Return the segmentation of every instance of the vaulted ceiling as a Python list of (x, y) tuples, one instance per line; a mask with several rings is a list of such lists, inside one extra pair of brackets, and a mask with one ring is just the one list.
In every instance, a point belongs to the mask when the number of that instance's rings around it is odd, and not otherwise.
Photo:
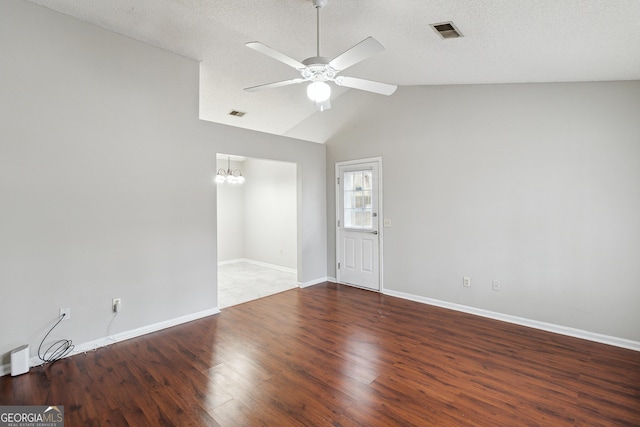
[[(330, 0), (321, 11), (321, 56), (333, 58), (370, 35), (385, 45), (386, 50), (350, 68), (346, 75), (395, 84), (400, 86), (431, 85), (632, 80), (640, 80), (640, 0)], [(201, 62), (200, 91), (200, 119), (323, 143), (330, 135), (331, 122), (357, 113), (359, 103), (384, 102), (383, 96), (333, 86), (332, 110), (319, 113), (305, 95), (306, 83), (253, 93), (247, 92), (242, 88), (298, 77), (296, 70), (246, 47), (245, 42), (259, 41), (299, 61), (316, 55), (316, 11), (310, 0), (31, 0), (46, 7)], [(429, 25), (452, 20), (465, 37), (444, 40)], [(337, 109), (344, 93), (349, 93), (349, 102)], [(243, 117), (228, 115), (233, 110), (245, 112)]]

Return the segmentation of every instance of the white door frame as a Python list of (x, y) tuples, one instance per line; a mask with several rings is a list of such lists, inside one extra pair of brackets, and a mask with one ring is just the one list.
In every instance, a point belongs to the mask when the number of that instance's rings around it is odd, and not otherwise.
[(378, 241), (379, 249), (378, 258), (379, 288), (378, 292), (383, 293), (384, 286), (383, 281), (383, 240), (384, 228), (383, 223), (384, 219), (383, 198), (383, 170), (382, 157), (372, 157), (368, 158), (336, 162), (335, 167), (334, 179), (335, 189), (335, 206), (336, 219), (334, 224), (335, 228), (336, 260), (335, 258), (336, 278), (338, 283), (343, 283), (340, 279), (340, 270), (337, 266), (341, 259), (340, 236), (340, 228), (338, 225), (338, 220), (341, 216), (340, 207), (340, 201), (341, 193), (338, 181), (340, 174), (339, 167), (346, 166), (351, 166), (363, 163), (378, 163), (378, 216), (379, 220), (378, 233)]

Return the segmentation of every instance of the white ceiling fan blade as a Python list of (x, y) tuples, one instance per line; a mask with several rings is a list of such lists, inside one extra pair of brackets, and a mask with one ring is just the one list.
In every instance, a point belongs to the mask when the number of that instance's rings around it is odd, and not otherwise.
[(339, 76), (335, 78), (335, 83), (340, 86), (358, 89), (376, 93), (384, 95), (390, 95), (394, 93), (398, 86), (395, 85), (384, 83), (374, 81), (351, 77), (343, 76)]
[(384, 50), (385, 48), (382, 44), (372, 37), (368, 37), (329, 62), (330, 66), (337, 71), (341, 71), (361, 61), (370, 57), (379, 52)]
[(260, 42), (249, 42), (244, 45), (250, 48), (275, 59), (298, 70), (304, 69), (305, 65), (298, 61), (268, 46)]
[(283, 81), (266, 84), (251, 87), (243, 89), (246, 91), (253, 92), (269, 89), (276, 88), (293, 84), (297, 84), (305, 81), (305, 79), (299, 78)]
[(316, 107), (317, 110), (321, 112), (327, 110), (331, 108), (331, 106), (330, 99), (326, 99), (328, 100), (322, 102), (318, 102), (314, 103)]

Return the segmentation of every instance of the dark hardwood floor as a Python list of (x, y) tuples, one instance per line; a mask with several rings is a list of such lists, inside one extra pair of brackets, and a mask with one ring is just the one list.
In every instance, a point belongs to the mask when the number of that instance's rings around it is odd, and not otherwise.
[(640, 353), (460, 313), (353, 288), (327, 283), (303, 289), (296, 289), (223, 310), (221, 314), (120, 343), (31, 370), (27, 375), (0, 378), (0, 405), (64, 405), (66, 426), (426, 426), (517, 426), (526, 425), (559, 426), (570, 425), (599, 426), (640, 425)]

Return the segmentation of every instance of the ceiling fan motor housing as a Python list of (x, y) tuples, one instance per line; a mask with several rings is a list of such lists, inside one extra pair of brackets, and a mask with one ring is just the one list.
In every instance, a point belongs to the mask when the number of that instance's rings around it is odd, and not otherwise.
[(329, 59), (324, 57), (310, 57), (301, 62), (307, 66), (300, 71), (303, 78), (313, 81), (331, 81), (335, 79), (337, 71), (329, 65)]

